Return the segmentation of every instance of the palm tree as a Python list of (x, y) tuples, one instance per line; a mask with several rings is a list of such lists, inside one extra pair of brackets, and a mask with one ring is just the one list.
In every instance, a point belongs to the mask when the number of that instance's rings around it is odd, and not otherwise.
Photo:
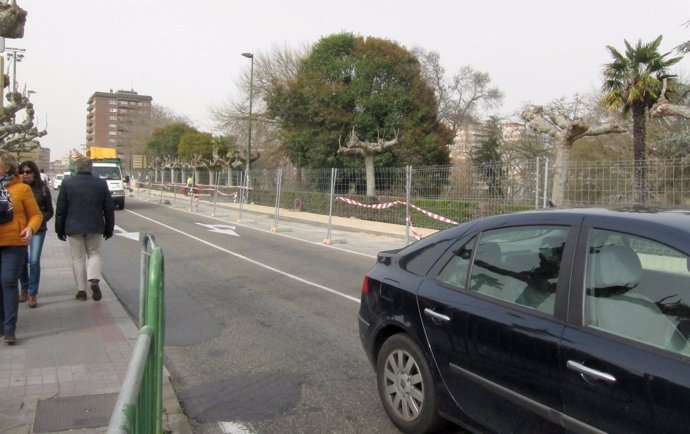
[(680, 61), (683, 57), (667, 58), (671, 53), (660, 54), (658, 50), (662, 39), (661, 35), (652, 42), (644, 44), (639, 40), (634, 48), (627, 40), (624, 41), (626, 48), (625, 54), (621, 53), (612, 46), (607, 46), (614, 61), (605, 65), (604, 70), (605, 81), (603, 85), (604, 96), (602, 102), (611, 111), (622, 110), (623, 115), (632, 114), (634, 147), (634, 203), (644, 203), (646, 188), (645, 184), (646, 174), (646, 119), (647, 111), (660, 97), (664, 79), (669, 80), (676, 75), (668, 74), (668, 68)]

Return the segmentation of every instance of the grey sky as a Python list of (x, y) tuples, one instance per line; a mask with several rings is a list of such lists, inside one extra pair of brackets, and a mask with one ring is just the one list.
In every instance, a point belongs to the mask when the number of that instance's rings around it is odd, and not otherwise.
[[(601, 87), (601, 66), (611, 60), (605, 45), (624, 50), (623, 40), (648, 42), (663, 33), (662, 52), (690, 39), (690, 29), (682, 25), (690, 19), (690, 3), (686, 0), (509, 1), (429, 0), (400, 1), (386, 0), (260, 0), (188, 1), (16, 0), (28, 13), (24, 39), (6, 41), (7, 46), (27, 49), (24, 60), (16, 65), (19, 84), (37, 92), (32, 96), (41, 128), (48, 117), (48, 134), (40, 142), (52, 149), (52, 160), (85, 142), (86, 103), (92, 92), (126, 89), (153, 96), (153, 102), (190, 117), (198, 128), (212, 132), (209, 109), (238, 96), (237, 83), (242, 68), (249, 68), (249, 60), (241, 56), (241, 52), (267, 53), (276, 45), (298, 46), (341, 31), (391, 39), (409, 48), (416, 46), (439, 52), (442, 64), (450, 74), (466, 64), (490, 74), (493, 84), (505, 92), (504, 106), (498, 112), (508, 116), (526, 102), (543, 104), (561, 96), (590, 92)], [(690, 75), (690, 55), (673, 70), (687, 79)]]

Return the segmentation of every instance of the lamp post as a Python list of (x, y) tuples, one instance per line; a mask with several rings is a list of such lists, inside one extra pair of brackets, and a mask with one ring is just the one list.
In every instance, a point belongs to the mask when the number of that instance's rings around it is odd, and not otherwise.
[(252, 132), (252, 114), (253, 92), (253, 69), (254, 57), (252, 53), (246, 52), (241, 55), (251, 60), (250, 75), (250, 83), (249, 106), (248, 135), (248, 140), (246, 154), (246, 177), (247, 197), (249, 203), (249, 190), (250, 184), (249, 180), (250, 160)]
[(249, 106), (248, 134), (248, 141), (246, 155), (246, 169), (249, 173), (250, 163), (251, 141), (252, 137), (252, 114), (253, 92), (253, 69), (254, 57), (252, 53), (245, 52), (241, 55), (251, 60), (250, 75), (250, 83)]
[(13, 59), (13, 71), (11, 91), (16, 92), (17, 85), (18, 83), (16, 77), (16, 63), (22, 61), (24, 55), (25, 49), (6, 47), (7, 54), (8, 60)]

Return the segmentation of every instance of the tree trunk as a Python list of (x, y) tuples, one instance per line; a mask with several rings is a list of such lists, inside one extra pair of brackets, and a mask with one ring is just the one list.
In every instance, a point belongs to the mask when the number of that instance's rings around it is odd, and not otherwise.
[(364, 157), (366, 177), (366, 192), (367, 196), (375, 196), (375, 183), (374, 160), (374, 155), (365, 154)]
[(646, 200), (646, 129), (645, 106), (642, 104), (635, 104), (632, 108), (634, 148), (634, 164), (633, 199), (635, 204), (644, 204)]
[(565, 191), (567, 184), (567, 179), (568, 171), (570, 166), (571, 154), (573, 143), (565, 140), (560, 143), (557, 146), (555, 154), (555, 159), (553, 167), (553, 184), (551, 197), (551, 201), (558, 207), (563, 206), (565, 199)]

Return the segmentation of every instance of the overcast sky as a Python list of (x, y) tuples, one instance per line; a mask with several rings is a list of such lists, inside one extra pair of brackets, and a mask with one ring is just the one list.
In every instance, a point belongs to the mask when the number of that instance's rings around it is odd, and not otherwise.
[[(25, 59), (17, 64), (18, 83), (36, 92), (32, 97), (41, 128), (48, 120), (48, 133), (40, 142), (51, 149), (51, 160), (84, 143), (87, 100), (96, 91), (126, 89), (152, 96), (155, 103), (189, 117), (199, 129), (214, 132), (209, 110), (238, 96), (237, 83), (241, 72), (251, 62), (240, 54), (248, 51), (260, 56), (283, 44), (294, 47), (318, 41), (321, 37), (345, 31), (361, 35), (391, 39), (408, 48), (416, 46), (439, 52), (442, 64), (450, 74), (467, 65), (490, 74), (493, 83), (506, 94), (500, 114), (510, 115), (526, 102), (544, 104), (558, 97), (590, 92), (600, 87), (602, 65), (611, 61), (606, 44), (624, 50), (624, 40), (650, 42), (660, 34), (664, 35), (661, 49), (664, 53), (690, 38), (690, 29), (683, 24), (690, 19), (690, 2), (673, 0), (552, 0), (536, 1), (514, 0), (341, 0), (185, 0), (164, 0), (110, 1), (96, 0), (16, 0), (28, 13), (24, 39), (5, 41), (8, 47), (26, 48)], [(690, 75), (690, 55), (673, 70), (687, 79)]]

